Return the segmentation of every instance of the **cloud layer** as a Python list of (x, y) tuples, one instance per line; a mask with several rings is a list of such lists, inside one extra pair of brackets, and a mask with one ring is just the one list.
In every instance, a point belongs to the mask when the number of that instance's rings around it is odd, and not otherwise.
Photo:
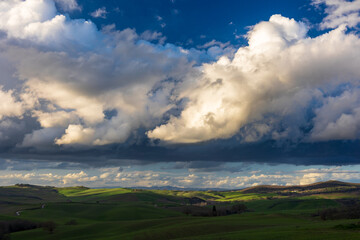
[(0, 172), (0, 184), (7, 185), (23, 182), (46, 185), (59, 186), (61, 187), (66, 186), (83, 185), (93, 187), (105, 186), (132, 187), (172, 186), (189, 188), (214, 188), (237, 189), (260, 185), (301, 185), (336, 179), (336, 180), (359, 182), (360, 180), (359, 170), (349, 170), (338, 167), (332, 168), (310, 168), (292, 171), (279, 171), (272, 173), (261, 171), (250, 171), (235, 175), (233, 174), (224, 175), (206, 172), (201, 173), (197, 172), (180, 173), (165, 171), (153, 171), (149, 170), (141, 171), (129, 169), (113, 168), (100, 168), (97, 172), (79, 171), (64, 171), (56, 173), (52, 173), (45, 170), (37, 173), (31, 172), (16, 171), (9, 173)]
[[(19, 151), (33, 148), (32, 153), (75, 152), (103, 146), (145, 143), (149, 146), (161, 144), (189, 144), (230, 139), (237, 145), (267, 141), (301, 143), (323, 142), (337, 140), (359, 140), (360, 136), (360, 67), (360, 39), (358, 33), (348, 31), (359, 23), (358, 1), (312, 1), (315, 6), (325, 5), (326, 16), (320, 27), (329, 31), (312, 38), (307, 35), (309, 28), (305, 23), (279, 15), (275, 15), (251, 27), (246, 36), (248, 45), (237, 48), (214, 40), (196, 49), (188, 49), (167, 43), (161, 33), (148, 31), (138, 35), (134, 29), (117, 30), (114, 25), (104, 26), (100, 31), (93, 22), (83, 19), (71, 19), (69, 15), (60, 13), (58, 7), (65, 11), (81, 11), (81, 7), (74, 0), (10, 0), (0, 2), (0, 70), (5, 70), (0, 82), (0, 141)], [(104, 17), (105, 9), (94, 12), (95, 17)]]

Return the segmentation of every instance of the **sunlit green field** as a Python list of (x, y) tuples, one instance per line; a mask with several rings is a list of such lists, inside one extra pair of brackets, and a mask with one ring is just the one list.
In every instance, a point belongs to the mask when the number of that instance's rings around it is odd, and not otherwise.
[[(320, 209), (340, 206), (341, 204), (337, 199), (348, 198), (349, 194), (326, 195), (299, 197), (285, 197), (272, 194), (242, 193), (238, 191), (228, 192), (194, 191), (138, 190), (128, 189), (89, 189), (81, 187), (65, 188), (56, 189), (57, 193), (49, 189), (38, 189), (28, 188), (18, 189), (14, 188), (0, 189), (1, 197), (5, 197), (6, 190), (10, 189), (7, 203), (1, 203), (1, 221), (16, 219), (24, 219), (35, 222), (53, 221), (57, 225), (52, 233), (41, 228), (11, 233), (11, 240), (38, 239), (80, 239), (88, 240), (125, 239), (360, 239), (360, 227), (347, 227), (358, 223), (360, 219), (322, 220), (316, 214)], [(249, 210), (243, 213), (224, 216), (198, 217), (187, 215), (177, 209), (188, 204), (187, 200), (192, 197), (197, 197), (208, 201), (210, 205), (205, 207), (232, 205), (239, 202), (246, 205)], [(28, 203), (21, 202), (21, 198), (29, 198), (34, 200)], [(32, 197), (36, 193), (42, 198), (37, 201)], [(21, 211), (20, 216), (16, 216), (15, 211)], [(356, 195), (351, 195), (353, 199), (360, 198)], [(9, 196), (14, 195), (14, 200)]]

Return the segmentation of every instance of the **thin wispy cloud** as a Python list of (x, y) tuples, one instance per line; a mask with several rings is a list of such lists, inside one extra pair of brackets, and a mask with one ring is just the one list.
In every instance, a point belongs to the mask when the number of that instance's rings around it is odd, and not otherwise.
[(96, 9), (94, 12), (90, 13), (91, 16), (95, 18), (101, 18), (106, 19), (108, 13), (105, 7), (103, 7)]
[(360, 9), (360, 1), (358, 0), (351, 1), (341, 0), (331, 1), (333, 0), (313, 0), (313, 4), (317, 6), (321, 5), (325, 5), (325, 11), (327, 15), (323, 20), (320, 25), (321, 29), (335, 28), (344, 25), (350, 27), (356, 27), (360, 22), (360, 17), (359, 13)]

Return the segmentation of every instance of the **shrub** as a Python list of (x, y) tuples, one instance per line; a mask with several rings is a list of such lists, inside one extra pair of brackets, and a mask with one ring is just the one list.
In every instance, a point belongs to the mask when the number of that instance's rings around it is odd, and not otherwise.
[(43, 222), (41, 225), (43, 229), (47, 231), (51, 234), (55, 231), (56, 225), (56, 223), (52, 221), (46, 221), (48, 222)]

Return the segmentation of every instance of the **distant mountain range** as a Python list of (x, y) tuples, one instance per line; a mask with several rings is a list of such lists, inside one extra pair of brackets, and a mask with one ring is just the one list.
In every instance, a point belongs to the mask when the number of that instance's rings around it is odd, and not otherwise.
[(141, 187), (128, 187), (132, 189), (157, 190), (161, 190), (184, 191), (238, 191), (244, 193), (261, 193), (284, 192), (295, 192), (312, 191), (316, 191), (322, 189), (338, 188), (347, 189), (354, 189), (360, 190), (360, 183), (351, 183), (333, 180), (329, 180), (331, 181), (319, 182), (315, 183), (306, 185), (294, 185), (290, 186), (272, 185), (260, 185), (252, 187), (241, 189), (236, 189), (214, 188), (185, 188), (170, 186), (163, 186)]

